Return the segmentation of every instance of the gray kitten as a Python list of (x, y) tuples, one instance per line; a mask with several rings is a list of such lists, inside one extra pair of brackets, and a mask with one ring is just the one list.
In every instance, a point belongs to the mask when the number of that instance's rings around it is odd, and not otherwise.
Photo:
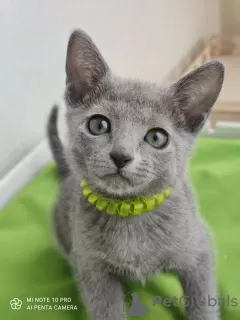
[[(54, 213), (54, 225), (58, 243), (69, 261), (78, 284), (81, 295), (93, 320), (124, 320), (122, 280), (128, 278), (137, 280), (152, 276), (158, 272), (172, 270), (178, 273), (185, 293), (192, 300), (186, 311), (190, 320), (216, 320), (220, 318), (217, 308), (207, 306), (207, 296), (217, 297), (217, 289), (214, 267), (214, 256), (208, 229), (197, 214), (196, 202), (187, 178), (187, 161), (193, 149), (198, 134), (202, 128), (221, 89), (224, 76), (224, 66), (219, 62), (214, 61), (204, 65), (170, 85), (163, 88), (151, 83), (121, 78), (112, 73), (91, 39), (82, 31), (75, 31), (70, 38), (67, 51), (66, 72), (67, 76), (65, 97), (67, 106), (67, 119), (69, 139), (68, 147), (64, 151), (56, 129), (57, 115), (57, 107), (52, 110), (48, 126), (49, 141), (62, 178), (60, 195)], [(100, 212), (84, 198), (79, 184), (83, 179), (87, 180), (89, 186), (102, 195), (111, 199), (133, 199), (140, 196), (150, 196), (173, 185), (172, 195), (161, 206), (149, 213), (145, 213), (137, 217), (110, 216), (105, 212)]]

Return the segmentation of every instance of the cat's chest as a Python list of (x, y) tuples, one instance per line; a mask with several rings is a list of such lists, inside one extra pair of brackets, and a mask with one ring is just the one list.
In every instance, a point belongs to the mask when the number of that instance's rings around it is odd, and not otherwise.
[(117, 224), (114, 224), (114, 221), (108, 221), (105, 227), (99, 228), (100, 236), (96, 238), (96, 248), (104, 258), (105, 261), (110, 269), (115, 273), (132, 276), (132, 277), (137, 278), (155, 272), (163, 263), (167, 251), (167, 247), (160, 244), (161, 234), (156, 229), (152, 230), (149, 230), (148, 225), (143, 223), (136, 224), (132, 223), (126, 223), (123, 221), (117, 221)]

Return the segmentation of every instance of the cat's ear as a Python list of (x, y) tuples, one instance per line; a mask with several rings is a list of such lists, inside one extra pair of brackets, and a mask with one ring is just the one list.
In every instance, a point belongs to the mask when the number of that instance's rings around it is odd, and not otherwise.
[(108, 69), (107, 65), (101, 55), (97, 48), (91, 39), (84, 31), (80, 30), (75, 30), (72, 34), (69, 39), (67, 52), (66, 67), (67, 82), (70, 92), (71, 98), (76, 101), (81, 100), (89, 93), (94, 91), (97, 86), (106, 73)]
[(183, 116), (183, 118), (185, 129), (193, 133), (198, 133), (202, 128), (218, 96), (221, 90), (224, 77), (224, 67), (222, 63), (217, 61), (213, 61), (207, 63), (196, 69), (176, 82), (172, 84), (171, 89), (174, 96), (175, 103), (175, 107), (180, 108), (180, 112)]

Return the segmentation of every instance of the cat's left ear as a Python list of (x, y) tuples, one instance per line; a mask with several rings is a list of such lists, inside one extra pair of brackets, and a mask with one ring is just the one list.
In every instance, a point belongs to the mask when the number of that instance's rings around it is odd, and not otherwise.
[(198, 133), (202, 128), (218, 96), (221, 90), (224, 78), (224, 67), (222, 63), (217, 61), (213, 61), (207, 63), (196, 69), (192, 72), (171, 85), (171, 91), (173, 94), (173, 98), (175, 102), (175, 107), (180, 108), (180, 112), (183, 116), (184, 128), (192, 133)]
[(82, 30), (77, 30), (72, 33), (69, 39), (67, 53), (66, 64), (66, 68), (67, 82), (70, 95), (72, 100), (77, 101), (83, 100), (85, 96), (95, 92), (99, 84), (108, 71), (108, 67), (106, 63), (98, 49), (89, 36)]

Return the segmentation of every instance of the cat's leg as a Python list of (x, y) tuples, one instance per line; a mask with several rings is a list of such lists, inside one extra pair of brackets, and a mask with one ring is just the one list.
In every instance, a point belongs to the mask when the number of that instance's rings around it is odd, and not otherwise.
[(218, 293), (217, 286), (214, 273), (214, 269), (213, 256), (211, 252), (207, 252), (199, 255), (197, 259), (198, 263), (194, 266), (190, 265), (183, 270), (179, 272), (181, 282), (184, 290), (184, 294), (187, 298), (186, 305), (188, 317), (188, 320), (219, 320), (220, 318), (218, 302)]
[(94, 263), (89, 261), (84, 263), (74, 257), (73, 267), (75, 276), (80, 293), (81, 297), (85, 303), (87, 309), (92, 320), (124, 320), (124, 303), (122, 287), (121, 283), (119, 282), (117, 278), (107, 272), (106, 268), (100, 262), (96, 261)]

